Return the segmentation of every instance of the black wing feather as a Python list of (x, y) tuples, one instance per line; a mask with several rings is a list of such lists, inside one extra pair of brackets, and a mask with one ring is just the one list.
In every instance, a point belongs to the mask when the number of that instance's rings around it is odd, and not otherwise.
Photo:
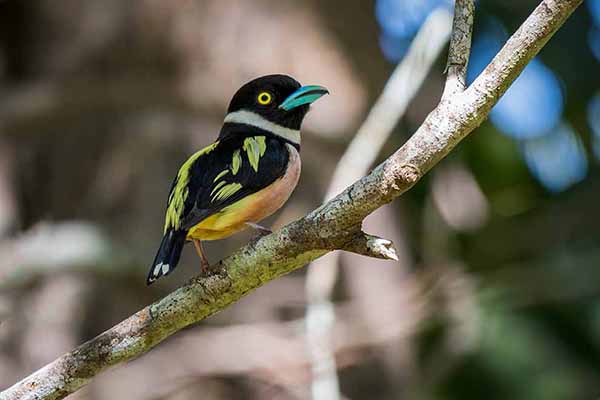
[[(252, 168), (246, 152), (242, 150), (243, 139), (233, 138), (229, 140), (221, 141), (215, 151), (211, 152), (195, 161), (191, 168), (190, 179), (188, 185), (189, 195), (184, 208), (184, 213), (182, 221), (182, 229), (187, 230), (226, 207), (249, 195), (257, 192), (266, 187), (285, 174), (289, 157), (289, 153), (284, 142), (276, 139), (267, 137), (265, 141), (266, 147), (264, 155), (260, 157), (257, 172)], [(230, 172), (219, 179), (227, 184), (238, 183), (242, 185), (241, 189), (231, 196), (222, 200), (210, 201), (214, 197), (211, 193), (216, 184), (214, 180), (224, 169), (230, 169), (235, 150), (239, 150), (242, 161), (239, 169), (235, 175)]]

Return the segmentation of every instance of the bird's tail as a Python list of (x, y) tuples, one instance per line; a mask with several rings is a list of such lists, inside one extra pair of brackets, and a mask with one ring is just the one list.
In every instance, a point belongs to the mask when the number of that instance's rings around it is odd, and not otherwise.
[(186, 231), (180, 231), (168, 230), (165, 234), (148, 275), (147, 280), (147, 285), (151, 284), (159, 278), (172, 272), (176, 267), (179, 261), (180, 257), (186, 238)]

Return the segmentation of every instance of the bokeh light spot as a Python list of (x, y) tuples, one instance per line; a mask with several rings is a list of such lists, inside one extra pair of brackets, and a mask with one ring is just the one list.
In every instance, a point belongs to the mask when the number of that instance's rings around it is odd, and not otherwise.
[(588, 163), (584, 147), (579, 137), (570, 126), (562, 122), (552, 133), (533, 139), (524, 141), (522, 149), (526, 163), (532, 173), (546, 189), (552, 192), (559, 192), (584, 179), (587, 173)]

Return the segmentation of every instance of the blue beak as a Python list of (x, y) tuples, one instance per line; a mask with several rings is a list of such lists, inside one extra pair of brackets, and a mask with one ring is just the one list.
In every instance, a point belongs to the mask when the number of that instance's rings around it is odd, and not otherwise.
[(305, 104), (310, 104), (312, 103), (324, 95), (330, 93), (327, 89), (321, 86), (315, 85), (308, 85), (301, 87), (285, 99), (284, 102), (280, 104), (279, 108), (289, 111), (295, 108)]

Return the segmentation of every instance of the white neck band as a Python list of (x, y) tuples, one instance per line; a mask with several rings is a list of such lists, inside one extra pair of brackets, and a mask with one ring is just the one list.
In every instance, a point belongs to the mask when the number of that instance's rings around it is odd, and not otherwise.
[(234, 123), (245, 124), (259, 128), (269, 132), (286, 140), (295, 144), (300, 145), (300, 131), (284, 127), (268, 120), (256, 113), (245, 110), (240, 110), (227, 114), (224, 120), (225, 123)]

